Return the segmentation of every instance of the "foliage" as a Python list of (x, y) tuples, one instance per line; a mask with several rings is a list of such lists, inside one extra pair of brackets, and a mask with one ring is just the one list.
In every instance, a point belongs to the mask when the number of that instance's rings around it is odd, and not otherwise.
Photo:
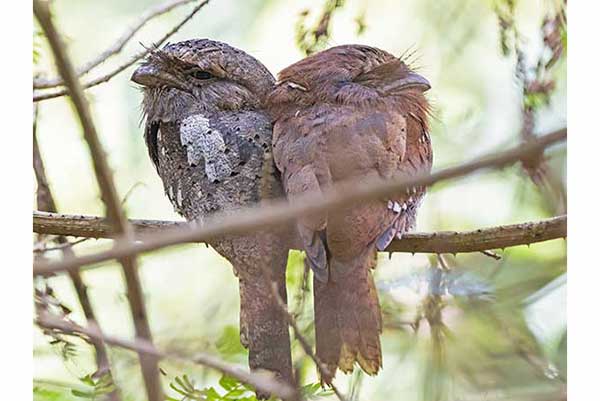
[(89, 374), (85, 376), (80, 378), (81, 383), (82, 383), (90, 388), (87, 390), (81, 390), (73, 389), (71, 390), (72, 394), (76, 396), (81, 398), (85, 398), (93, 400), (100, 398), (104, 395), (111, 393), (115, 390), (115, 386), (112, 379), (111, 375), (108, 373), (102, 375), (98, 378), (94, 378), (93, 375)]
[[(176, 376), (173, 381), (168, 386), (179, 395), (172, 397), (167, 397), (167, 401), (257, 401), (252, 388), (238, 381), (234, 378), (227, 376), (222, 376), (218, 383), (218, 387), (211, 386), (198, 389), (188, 375)], [(323, 389), (318, 382), (302, 386), (301, 391), (303, 397), (309, 400), (315, 400), (333, 395), (333, 391)]]
[(106, 395), (114, 391), (116, 387), (109, 372), (104, 374), (89, 374), (79, 378), (77, 384), (58, 383), (39, 381), (34, 381), (33, 393), (35, 401), (74, 400), (72, 401), (85, 399), (93, 401), (105, 399)]
[[(306, 27), (307, 19), (310, 13), (308, 9), (301, 12), (296, 23), (296, 41), (297, 45), (305, 54), (309, 55), (325, 48), (330, 37), (330, 27), (332, 17), (336, 10), (344, 6), (345, 0), (326, 0), (322, 12), (312, 27)], [(359, 33), (365, 31), (358, 18)]]
[[(565, 246), (560, 240), (548, 244), (499, 250), (500, 261), (481, 254), (448, 255), (446, 268), (436, 258), (394, 254), (390, 260), (381, 260), (375, 274), (384, 316), (384, 370), (375, 378), (355, 372), (351, 377), (338, 373), (336, 383), (349, 400), (420, 399), (426, 401), (474, 399), (497, 400), (562, 399), (566, 386), (567, 331), (561, 316), (564, 309), (562, 294), (566, 273)], [(521, 131), (537, 134), (557, 122), (566, 74), (567, 41), (566, 14), (562, 1), (545, 2), (543, 11), (514, 0), (417, 1), (395, 2), (373, 1), (357, 12), (352, 2), (328, 0), (313, 2), (318, 8), (303, 11), (288, 35), (295, 34), (299, 52), (308, 54), (334, 44), (360, 41), (356, 35), (368, 35), (368, 42), (399, 54), (412, 42), (420, 50), (425, 73), (435, 85), (430, 93), (436, 117), (432, 125), (437, 167), (460, 161), (523, 138)], [(161, 349), (198, 351), (198, 338), (211, 338), (212, 351), (228, 361), (244, 365), (248, 352), (239, 344), (237, 284), (226, 263), (209, 251), (191, 245), (143, 257), (142, 275), (154, 336)], [(561, 213), (549, 195), (516, 168), (436, 186), (425, 202), (419, 219), (419, 229), (468, 229)], [(126, 189), (142, 179), (148, 186), (132, 193), (128, 206), (136, 217), (169, 218), (171, 211), (145, 152), (133, 104), (139, 100), (125, 81), (113, 83), (117, 98), (108, 98), (99, 91), (94, 113), (102, 126), (119, 128), (106, 131), (119, 188)], [(48, 168), (58, 200), (67, 211), (95, 214), (102, 210), (86, 168), (85, 152), (79, 148), (79, 127), (66, 125), (59, 135), (41, 124), (41, 145), (49, 157)], [(176, 374), (168, 389), (171, 401), (216, 400), (256, 400), (247, 386), (213, 371), (165, 360), (160, 364)], [(83, 273), (103, 329), (130, 336), (131, 326), (124, 302), (114, 300), (123, 293), (122, 278), (110, 263), (105, 268)], [(291, 252), (287, 274), (289, 307), (309, 341), (313, 344), (311, 278), (305, 271), (301, 252)], [(62, 374), (75, 384), (60, 387), (36, 381), (33, 388), (35, 401), (98, 399), (112, 388), (112, 379), (68, 371)], [(45, 331), (36, 345), (36, 350), (57, 349), (45, 359), (43, 352), (34, 354), (42, 376), (55, 367), (48, 359), (92, 358), (92, 345), (57, 331)], [(36, 283), (36, 305), (68, 319), (80, 320), (81, 312), (71, 310), (73, 289), (64, 277), (50, 277), (44, 284)], [(141, 401), (139, 374), (134, 353), (109, 349), (115, 377), (127, 401)], [(323, 390), (316, 382), (315, 366), (294, 340), (293, 355), (305, 398), (333, 397), (331, 390)], [(251, 39), (278, 23), (273, 14), (277, 1), (243, 17), (255, 22)], [(563, 157), (545, 161), (562, 185)], [(350, 40), (332, 29), (349, 15), (355, 24), (340, 31), (354, 34)], [(39, 61), (42, 39), (40, 33), (34, 32), (34, 63)], [(109, 1), (102, 8), (119, 11), (127, 2)], [(264, 49), (237, 35), (241, 48)], [(265, 46), (265, 60), (284, 50)], [(47, 106), (53, 114), (61, 114), (59, 100)], [(220, 38), (221, 29), (201, 34)], [(89, 242), (76, 246), (85, 254)], [(80, 6), (90, 12), (94, 2)], [(302, 7), (289, 0), (285, 7)], [(71, 157), (64, 158), (65, 147), (69, 149)], [(199, 33), (193, 30), (185, 34), (191, 37)], [(415, 20), (412, 26), (403, 13)], [(526, 30), (533, 25), (536, 35)], [(78, 39), (72, 48), (76, 55)], [(233, 18), (228, 9), (223, 15)]]
[(41, 56), (41, 43), (43, 35), (41, 31), (35, 30), (34, 29), (33, 36), (33, 44), (32, 48), (33, 56), (33, 63), (34, 65), (38, 64), (39, 61)]

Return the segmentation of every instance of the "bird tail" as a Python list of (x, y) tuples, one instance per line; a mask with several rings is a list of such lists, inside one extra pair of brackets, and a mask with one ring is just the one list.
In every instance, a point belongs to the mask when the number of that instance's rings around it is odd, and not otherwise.
[[(252, 371), (261, 370), (267, 370), (275, 373), (277, 379), (291, 385), (294, 384), (291, 356), (290, 340), (287, 320), (272, 292), (272, 282), (276, 282), (281, 300), (286, 304), (287, 300), (285, 271), (287, 260), (287, 250), (272, 260), (276, 261), (270, 267), (271, 278), (265, 278), (262, 272), (255, 271), (251, 274), (247, 274), (249, 270), (235, 269), (239, 272), (240, 306), (240, 341), (249, 351), (249, 366)], [(262, 399), (268, 399), (270, 395), (257, 392), (257, 398)], [(256, 270), (256, 265), (251, 268)]]
[(360, 257), (342, 264), (333, 257), (329, 263), (331, 273), (328, 282), (323, 282), (314, 277), (314, 306), (317, 356), (328, 367), (329, 375), (322, 375), (321, 381), (329, 385), (338, 367), (345, 373), (351, 373), (356, 361), (363, 371), (371, 376), (377, 374), (382, 365), (382, 357), (380, 341), (380, 335), (382, 331), (382, 319), (377, 293), (370, 270), (375, 267), (376, 253), (371, 250)]

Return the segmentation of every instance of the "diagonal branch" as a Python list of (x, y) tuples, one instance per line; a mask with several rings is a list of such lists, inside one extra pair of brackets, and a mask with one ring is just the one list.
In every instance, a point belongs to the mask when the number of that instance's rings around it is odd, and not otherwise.
[(104, 343), (127, 349), (133, 350), (141, 354), (148, 355), (154, 359), (161, 358), (169, 358), (185, 362), (202, 365), (218, 371), (225, 375), (233, 377), (242, 382), (250, 385), (260, 390), (277, 395), (285, 400), (297, 400), (297, 393), (289, 386), (275, 380), (267, 375), (248, 372), (242, 368), (227, 363), (213, 356), (205, 354), (200, 354), (193, 357), (184, 357), (156, 349), (152, 343), (143, 339), (137, 339), (133, 341), (111, 336), (101, 334), (95, 327), (83, 327), (47, 314), (46, 315), (37, 317), (36, 322), (40, 327), (51, 329), (57, 329), (69, 333), (77, 333), (82, 334), (92, 339), (104, 341)]
[(269, 228), (292, 221), (296, 218), (373, 199), (386, 198), (395, 194), (417, 186), (430, 186), (440, 181), (466, 176), (483, 169), (499, 169), (515, 163), (533, 152), (537, 152), (566, 139), (567, 133), (566, 128), (541, 137), (532, 142), (486, 156), (457, 166), (444, 169), (432, 174), (422, 174), (408, 179), (402, 178), (387, 180), (374, 180), (370, 182), (347, 182), (333, 186), (322, 194), (307, 193), (292, 205), (284, 201), (272, 202), (266, 209), (259, 206), (247, 208), (224, 216), (220, 214), (206, 220), (206, 224), (197, 227), (181, 229), (174, 228), (156, 235), (148, 236), (143, 243), (134, 242), (129, 238), (120, 238), (110, 250), (59, 262), (39, 262), (34, 265), (34, 274), (45, 274), (94, 263), (193, 241), (198, 242), (228, 234), (243, 234), (253, 230)]
[[(137, 62), (145, 57), (154, 47), (159, 46), (180, 29), (184, 25), (193, 18), (194, 15), (202, 8), (209, 3), (210, 0), (205, 0), (200, 3), (178, 24), (155, 43), (144, 50), (134, 55), (130, 60), (107, 73), (82, 85), (84, 90), (108, 81)], [(50, 92), (42, 93), (34, 92), (33, 98), (33, 102), (37, 102), (67, 95), (69, 92), (68, 88)]]
[[(37, 140), (37, 118), (38, 108), (35, 106), (35, 111), (33, 129), (33, 166), (38, 186), (37, 191), (37, 202), (38, 208), (51, 212), (56, 212), (56, 204), (48, 182), (43, 161)], [(93, 325), (97, 325), (96, 317), (87, 293), (87, 287), (83, 281), (79, 269), (73, 269), (68, 272), (72, 282), (77, 296), (87, 321)], [(99, 375), (109, 374), (112, 380), (112, 376), (107, 353), (104, 344), (100, 341), (92, 341), (96, 356), (96, 363)], [(66, 245), (70, 245), (65, 236), (59, 236), (56, 241), (62, 246), (61, 250), (64, 257), (74, 257), (75, 254), (71, 247)], [(119, 401), (120, 398), (116, 388), (109, 395), (110, 401)]]
[[(313, 351), (311, 346), (308, 341), (303, 335), (295, 319), (288, 310), (287, 306), (279, 294), (279, 290), (275, 281), (271, 281), (271, 292), (279, 308), (289, 325), (292, 329), (296, 338), (298, 340), (306, 355), (310, 357), (315, 364), (319, 373), (320, 377), (332, 377), (332, 376), (328, 368)], [(329, 385), (336, 395), (339, 401), (347, 401), (346, 398), (332, 382)]]
[[(94, 68), (103, 63), (109, 58), (121, 52), (124, 47), (143, 26), (151, 20), (168, 12), (178, 7), (198, 0), (170, 0), (163, 3), (147, 9), (137, 20), (135, 24), (131, 25), (112, 45), (93, 59), (76, 69), (77, 75), (81, 77), (89, 72)], [(61, 77), (57, 76), (52, 78), (35, 78), (33, 81), (33, 89), (44, 89), (64, 85), (64, 81)]]
[[(128, 240), (132, 238), (132, 230), (122, 210), (119, 197), (113, 181), (112, 172), (107, 162), (104, 150), (92, 119), (88, 103), (86, 99), (74, 68), (67, 54), (63, 40), (53, 24), (48, 1), (34, 0), (33, 7), (34, 13), (44, 31), (52, 50), (57, 68), (64, 80), (83, 130), (83, 135), (91, 152), (95, 176), (100, 188), (102, 199), (105, 204), (108, 218), (118, 233)], [(151, 334), (144, 303), (142, 290), (138, 274), (138, 267), (134, 252), (120, 258), (127, 287), (129, 304), (132, 312), (136, 336), (151, 343)], [(158, 366), (156, 358), (140, 353), (139, 358), (149, 401), (159, 401), (163, 399)]]
[[(456, 231), (445, 231), (429, 233), (407, 233), (403, 234), (402, 240), (395, 239), (385, 251), (389, 252), (428, 253), (449, 253), (486, 252), (492, 249), (501, 249), (514, 246), (527, 245), (567, 237), (567, 216), (563, 215), (538, 221), (492, 227), (460, 232)], [(40, 234), (59, 235), (64, 235), (87, 238), (115, 238), (115, 232), (104, 218), (96, 216), (71, 215), (33, 211), (33, 231)], [(136, 240), (142, 241), (149, 235), (167, 231), (171, 229), (189, 227), (188, 223), (184, 222), (153, 220), (129, 220), (136, 234)]]

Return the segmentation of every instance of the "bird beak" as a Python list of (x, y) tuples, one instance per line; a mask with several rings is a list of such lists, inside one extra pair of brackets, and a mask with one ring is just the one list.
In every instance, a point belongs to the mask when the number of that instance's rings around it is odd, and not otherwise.
[(145, 87), (152, 87), (169, 86), (185, 91), (189, 91), (190, 89), (189, 84), (179, 79), (179, 78), (152, 65), (145, 64), (138, 67), (131, 76), (131, 81), (136, 83)]
[(397, 80), (392, 84), (394, 88), (388, 88), (391, 89), (398, 90), (402, 90), (411, 88), (415, 88), (419, 89), (423, 92), (430, 90), (431, 86), (428, 80), (422, 76), (413, 72), (409, 72), (403, 79)]

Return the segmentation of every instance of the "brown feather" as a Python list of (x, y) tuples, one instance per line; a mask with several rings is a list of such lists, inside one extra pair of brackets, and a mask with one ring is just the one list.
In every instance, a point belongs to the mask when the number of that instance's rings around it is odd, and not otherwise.
[[(308, 57), (286, 68), (280, 73), (278, 82), (267, 100), (267, 107), (274, 120), (274, 160), (282, 175), (284, 188), (290, 201), (305, 192), (320, 191), (338, 182), (349, 180), (367, 181), (374, 178), (388, 179), (399, 175), (410, 176), (430, 171), (432, 154), (428, 131), (429, 105), (422, 92), (429, 87), (425, 80), (416, 74), (401, 60), (382, 50), (362, 45), (347, 45), (332, 48)], [(382, 355), (379, 337), (382, 329), (381, 315), (375, 285), (370, 271), (376, 264), (376, 244), (386, 244), (396, 235), (400, 235), (414, 225), (417, 210), (424, 194), (424, 188), (415, 188), (395, 195), (389, 199), (381, 199), (338, 209), (317, 217), (300, 219), (298, 223), (305, 232), (304, 238), (311, 239), (310, 229), (319, 234), (327, 251), (328, 276), (315, 276), (314, 286), (317, 353), (334, 375), (336, 367), (351, 373), (356, 362), (367, 374), (376, 374), (382, 366)], [(305, 240), (305, 247), (310, 258), (313, 245)], [(321, 377), (325, 383), (330, 383), (333, 376)]]

